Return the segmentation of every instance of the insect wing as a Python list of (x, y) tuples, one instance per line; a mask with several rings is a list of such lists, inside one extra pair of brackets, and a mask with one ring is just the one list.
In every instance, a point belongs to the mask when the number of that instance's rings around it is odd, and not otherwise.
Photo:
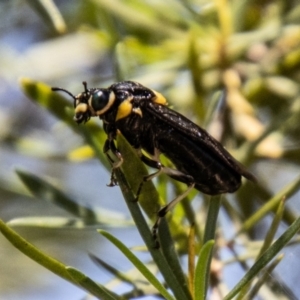
[(233, 158), (221, 144), (211, 136), (203, 129), (179, 113), (163, 105), (148, 101), (145, 109), (161, 121), (170, 126), (174, 128), (188, 138), (195, 144), (203, 150), (206, 149), (211, 156), (215, 156), (217, 160), (221, 159), (224, 164), (246, 178), (252, 181), (256, 181), (255, 177), (242, 166), (237, 160)]

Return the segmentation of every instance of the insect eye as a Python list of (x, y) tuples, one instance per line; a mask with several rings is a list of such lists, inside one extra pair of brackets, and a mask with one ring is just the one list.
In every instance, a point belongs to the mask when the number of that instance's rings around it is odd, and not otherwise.
[(106, 107), (108, 105), (110, 96), (110, 92), (108, 91), (106, 91), (100, 90), (92, 94), (91, 103), (92, 108), (96, 111), (99, 111)]

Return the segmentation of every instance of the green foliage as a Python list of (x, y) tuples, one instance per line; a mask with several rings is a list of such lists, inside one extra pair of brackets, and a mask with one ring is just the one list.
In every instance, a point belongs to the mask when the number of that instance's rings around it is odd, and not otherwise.
[[(151, 257), (151, 261), (143, 262), (126, 245), (125, 236), (121, 241), (103, 229), (98, 231), (125, 255), (139, 272), (137, 276), (119, 273), (103, 264), (115, 277), (132, 285), (132, 292), (118, 296), (102, 282), (97, 283), (82, 272), (67, 266), (39, 250), (9, 227), (53, 227), (60, 230), (69, 226), (75, 229), (107, 225), (125, 227), (133, 224), (98, 208), (79, 204), (74, 198), (49, 180), (36, 175), (31, 171), (18, 170), (16, 174), (28, 191), (19, 187), (14, 179), (9, 182), (0, 179), (1, 192), (26, 197), (31, 196), (61, 208), (73, 216), (49, 222), (47, 217), (12, 219), (6, 224), (0, 220), (0, 231), (19, 250), (52, 272), (100, 299), (129, 299), (137, 295), (160, 295), (166, 299), (209, 299), (209, 295), (217, 290), (220, 299), (253, 299), (262, 286), (275, 298), (289, 299), (284, 289), (275, 291), (269, 284), (269, 274), (283, 258), (281, 253), (300, 229), (300, 219), (292, 205), (284, 205), (299, 189), (300, 135), (300, 24), (300, 4), (296, 1), (279, 0), (275, 1), (186, 1), (91, 0), (71, 2), (60, 12), (52, 1), (28, 1), (52, 35), (50, 49), (43, 61), (50, 59), (54, 65), (61, 53), (67, 53), (58, 69), (48, 65), (49, 75), (36, 81), (27, 77), (19, 81), (25, 95), (71, 129), (69, 134), (82, 137), (81, 145), (87, 145), (99, 162), (99, 168), (103, 166), (110, 172), (111, 165), (102, 151), (106, 136), (99, 123), (93, 120), (79, 127), (73, 120), (73, 108), (69, 101), (57, 93), (51, 92), (50, 84), (63, 86), (70, 90), (79, 88), (83, 74), (90, 87), (106, 86), (117, 80), (129, 79), (138, 81), (163, 93), (172, 107), (188, 116), (199, 124), (205, 124), (210, 133), (220, 140), (235, 157), (257, 174), (258, 181), (255, 185), (246, 181), (233, 198), (225, 196), (208, 199), (193, 192), (162, 221), (159, 229), (160, 249), (155, 249), (150, 229), (159, 207), (171, 199), (170, 193), (177, 194), (185, 190), (185, 186), (162, 176), (155, 182), (145, 182), (139, 202), (135, 202), (135, 194), (142, 178), (148, 171), (124, 138), (118, 135), (118, 147), (124, 158), (124, 164), (116, 172), (118, 183), (133, 220)], [(224, 291), (220, 288), (228, 284), (228, 279), (218, 274), (231, 264), (240, 266), (245, 270), (243, 278), (233, 278), (235, 286)], [(3, 144), (24, 155), (24, 136), (16, 136), (11, 125), (12, 131), (0, 136)], [(261, 239), (260, 247), (255, 247), (253, 232), (265, 219), (267, 215), (273, 218)], [(275, 162), (280, 170), (280, 191), (271, 188), (275, 181), (276, 174), (264, 171), (259, 165)], [(186, 254), (193, 260), (193, 252), (198, 253), (196, 265), (188, 278), (181, 259)], [(194, 249), (188, 248), (188, 231), (193, 224), (196, 233)], [(298, 177), (284, 185), (287, 163)], [(220, 210), (232, 220), (225, 228), (218, 216)], [(233, 259), (229, 262), (222, 260), (222, 248), (231, 251)], [(220, 91), (226, 89), (226, 104), (220, 104)], [(152, 288), (140, 286), (140, 273)], [(234, 229), (234, 239), (225, 234), (227, 226)], [(67, 162), (74, 147), (59, 158)], [(190, 202), (194, 199), (202, 208), (193, 210)], [(213, 273), (213, 265), (218, 262), (221, 270)], [(235, 252), (236, 243), (242, 245), (242, 251)], [(50, 164), (54, 156), (43, 157)], [(98, 262), (105, 261), (105, 257), (95, 258)], [(105, 184), (99, 183), (98, 189), (104, 189)], [(244, 253), (251, 262), (245, 262)], [(268, 299), (262, 294), (260, 299)], [(109, 72), (104, 71), (108, 64)], [(287, 229), (282, 227), (285, 222)]]

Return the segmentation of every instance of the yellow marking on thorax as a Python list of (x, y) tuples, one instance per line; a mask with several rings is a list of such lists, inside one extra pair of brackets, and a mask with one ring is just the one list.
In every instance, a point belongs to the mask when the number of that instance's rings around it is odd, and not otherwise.
[(133, 96), (131, 96), (131, 97), (125, 100), (119, 105), (116, 118), (116, 121), (125, 117), (126, 117), (132, 113), (132, 106), (131, 101), (133, 100)]
[(137, 108), (133, 108), (132, 111), (134, 113), (140, 115), (141, 119), (143, 116), (141, 109), (138, 107)]
[(153, 103), (154, 102), (158, 104), (164, 105), (168, 105), (166, 98), (160, 93), (154, 90), (152, 90), (154, 93), (156, 97), (153, 99)]

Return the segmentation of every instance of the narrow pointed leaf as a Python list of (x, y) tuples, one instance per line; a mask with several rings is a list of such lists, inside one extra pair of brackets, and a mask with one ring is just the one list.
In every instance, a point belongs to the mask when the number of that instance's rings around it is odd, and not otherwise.
[(53, 185), (49, 183), (37, 176), (28, 172), (17, 170), (16, 172), (19, 177), (33, 195), (37, 198), (45, 199), (47, 201), (51, 202), (76, 216), (95, 222), (96, 217), (93, 210), (86, 207), (81, 206), (58, 189), (53, 186)]
[(19, 250), (24, 254), (39, 264), (43, 266), (55, 274), (61, 277), (70, 282), (74, 283), (72, 277), (67, 273), (65, 269), (65, 265), (57, 260), (50, 257), (41, 251), (22, 237), (9, 227), (0, 219), (0, 230), (5, 237)]
[(60, 34), (64, 33), (66, 30), (66, 25), (63, 18), (53, 0), (27, 0), (27, 1), (30, 5), (41, 17), (45, 23), (46, 23)]
[(295, 180), (288, 184), (284, 187), (273, 197), (267, 202), (255, 213), (243, 223), (241, 228), (238, 233), (239, 234), (250, 229), (260, 221), (265, 215), (274, 210), (275, 210), (282, 198), (285, 197), (287, 199), (293, 195), (299, 190), (300, 186), (300, 176), (295, 179)]
[(94, 281), (84, 274), (76, 269), (71, 267), (66, 267), (66, 270), (68, 273), (78, 285), (87, 290), (93, 295), (97, 297), (99, 298), (97, 299), (114, 300), (121, 300), (122, 298), (108, 290), (105, 287), (98, 284), (94, 282)]
[(300, 229), (300, 217), (293, 222), (293, 223), (274, 243), (257, 261), (249, 270), (245, 275), (239, 282), (230, 292), (223, 300), (228, 300), (233, 298), (236, 294), (240, 292), (242, 288), (248, 284), (270, 261), (274, 258), (293, 237)]
[(167, 291), (164, 287), (157, 279), (148, 269), (131, 251), (120, 241), (111, 235), (107, 232), (103, 230), (98, 230), (98, 232), (108, 239), (111, 242), (122, 252), (143, 275), (152, 285), (156, 287), (159, 292), (165, 297), (165, 299), (171, 300), (175, 300), (174, 299)]
[(214, 244), (215, 244), (214, 240), (208, 240), (203, 246), (200, 251), (198, 260), (195, 271), (194, 292), (194, 300), (204, 300), (206, 299), (206, 295), (208, 283), (208, 281), (210, 277), (210, 266), (213, 248)]
[[(125, 200), (134, 221), (152, 257), (163, 276), (166, 282), (169, 287), (173, 292), (176, 298), (183, 300), (187, 299), (191, 299), (186, 280), (181, 280), (182, 276), (177, 276), (183, 270), (173, 270), (169, 264), (168, 259), (164, 256), (160, 250), (155, 248), (155, 243), (149, 227), (141, 210), (124, 175), (121, 170), (117, 169), (116, 174), (117, 179)], [(168, 226), (166, 226), (166, 221), (167, 220), (163, 219), (160, 225), (160, 229), (159, 236), (163, 230), (164, 234), (168, 230)], [(173, 244), (172, 238), (168, 243), (168, 247)], [(169, 234), (167, 236), (170, 240)], [(164, 246), (162, 244), (162, 249)]]

